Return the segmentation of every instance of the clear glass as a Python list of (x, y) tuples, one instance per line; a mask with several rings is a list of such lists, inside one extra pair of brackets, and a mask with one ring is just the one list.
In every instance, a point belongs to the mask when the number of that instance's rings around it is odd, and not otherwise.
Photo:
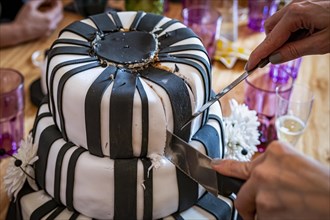
[(280, 93), (281, 87), (276, 88), (276, 120), (275, 125), (277, 133), (278, 139), (285, 142), (289, 143), (294, 146), (295, 146), (297, 142), (304, 131), (306, 126), (313, 106), (314, 96), (312, 92), (308, 86), (303, 84), (294, 84), (290, 95), (284, 96)]
[(11, 69), (0, 68), (0, 148), (6, 151), (7, 155), (11, 155), (17, 152), (20, 142), (23, 138), (24, 126), (24, 92), (23, 77), (20, 73), (15, 70)]

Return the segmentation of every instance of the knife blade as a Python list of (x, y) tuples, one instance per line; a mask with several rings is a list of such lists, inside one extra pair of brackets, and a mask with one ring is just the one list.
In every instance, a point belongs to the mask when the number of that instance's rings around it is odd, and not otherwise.
[(196, 112), (189, 118), (181, 128), (181, 130), (187, 126), (190, 122), (202, 113), (223, 96), (229, 92), (229, 91), (235, 87), (243, 80), (249, 76), (255, 69), (264, 67), (265, 66), (269, 63), (269, 61), (268, 57), (261, 60), (256, 67), (249, 71), (246, 71), (242, 74), (236, 79), (222, 90), (208, 101)]
[(222, 175), (218, 173), (212, 169), (211, 164), (212, 159), (204, 154), (200, 152), (176, 135), (169, 131), (167, 131), (167, 134), (165, 150), (165, 157), (175, 165), (179, 169), (188, 176), (196, 182), (203, 186), (206, 190), (216, 196), (219, 195), (225, 196), (227, 197), (233, 193), (237, 194), (241, 186), (244, 182), (243, 180)]

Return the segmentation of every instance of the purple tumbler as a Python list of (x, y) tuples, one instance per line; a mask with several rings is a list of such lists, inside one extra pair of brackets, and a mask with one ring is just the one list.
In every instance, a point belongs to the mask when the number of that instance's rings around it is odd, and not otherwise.
[(257, 112), (258, 120), (260, 123), (258, 130), (259, 130), (260, 134), (259, 140), (261, 144), (257, 146), (259, 152), (261, 153), (265, 151), (268, 144), (277, 138), (275, 126), (275, 116), (276, 108), (275, 110), (276, 100), (276, 89), (277, 87), (281, 88), (280, 93), (284, 96), (289, 96), (292, 88), (293, 80), (291, 76), (289, 76), (284, 80), (280, 80), (276, 77), (271, 76), (271, 74), (263, 69), (258, 69), (245, 80), (245, 92), (244, 101), (248, 108)]
[(24, 127), (24, 80), (22, 75), (17, 71), (12, 69), (0, 68), (0, 150), (8, 155), (11, 155), (17, 152), (20, 142), (23, 139)]
[(183, 9), (182, 13), (183, 17), (183, 23), (194, 31), (195, 34), (200, 38), (208, 53), (211, 59), (215, 51), (215, 46), (216, 40), (219, 35), (220, 28), (221, 22), (221, 15), (219, 11), (210, 7), (202, 5), (194, 5)]
[(248, 11), (249, 9), (248, 16), (248, 27), (253, 30), (255, 31), (262, 32), (264, 31), (264, 24), (267, 18), (275, 13), (277, 10), (278, 5), (276, 0), (249, 0), (248, 3)]

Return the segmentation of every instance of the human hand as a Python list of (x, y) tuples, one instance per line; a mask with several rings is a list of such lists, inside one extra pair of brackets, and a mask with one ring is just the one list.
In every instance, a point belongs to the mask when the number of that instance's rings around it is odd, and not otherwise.
[(245, 179), (246, 183), (242, 186), (235, 201), (235, 206), (242, 217), (246, 220), (253, 220), (257, 214), (257, 220), (268, 219), (327, 219), (330, 215), (329, 204), (330, 184), (329, 186), (330, 176), (330, 172), (329, 167), (325, 167), (314, 160), (307, 157), (290, 146), (282, 142), (273, 141), (268, 147), (266, 151), (251, 162), (242, 162), (231, 160), (214, 160), (212, 163), (213, 169), (224, 175)]
[[(251, 54), (245, 69), (250, 70), (257, 65), (260, 60), (269, 56), (270, 62), (274, 64), (281, 63), (306, 55), (319, 54), (324, 54), (330, 52), (330, 1), (328, 0), (294, 0), (265, 21), (265, 26), (266, 38)], [(303, 29), (307, 30), (309, 33), (298, 40), (289, 42), (289, 40), (292, 34)]]
[[(25, 3), (15, 18), (13, 24), (20, 28), (17, 30), (22, 30), (22, 34), (24, 38), (24, 41), (32, 40), (41, 37), (45, 36), (49, 36), (56, 28), (58, 24), (61, 20), (63, 16), (62, 11), (62, 5), (61, 1), (57, 0), (31, 0)], [(40, 10), (44, 6), (45, 10)]]

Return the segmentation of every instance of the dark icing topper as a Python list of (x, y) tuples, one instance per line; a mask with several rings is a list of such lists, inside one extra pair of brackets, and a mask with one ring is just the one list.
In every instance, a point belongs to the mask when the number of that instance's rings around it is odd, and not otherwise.
[(99, 59), (111, 64), (118, 66), (123, 66), (128, 68), (132, 68), (139, 67), (146, 65), (153, 61), (156, 55), (158, 48), (158, 44), (155, 35), (147, 32), (135, 31), (131, 31), (127, 32), (126, 31), (122, 32), (116, 32), (109, 34), (102, 35), (97, 33), (95, 38), (92, 43), (93, 49), (95, 54)]

